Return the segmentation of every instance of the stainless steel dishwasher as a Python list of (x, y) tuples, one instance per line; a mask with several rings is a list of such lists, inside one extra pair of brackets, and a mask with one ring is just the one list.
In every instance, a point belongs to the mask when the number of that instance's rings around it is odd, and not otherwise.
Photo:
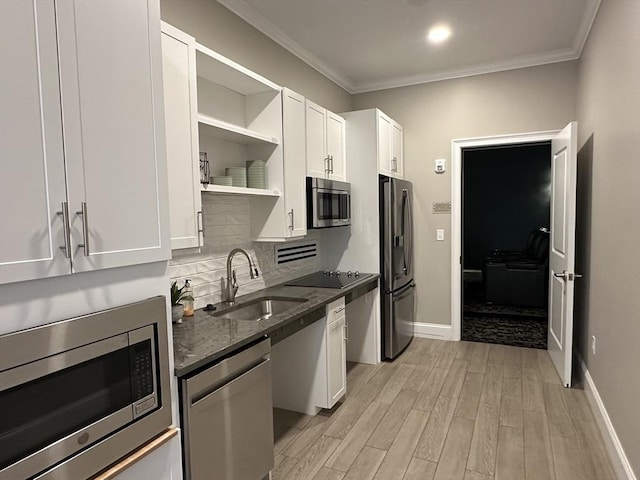
[(181, 381), (183, 436), (185, 452), (184, 466), (187, 480), (259, 480), (265, 477), (274, 466), (273, 445), (273, 423), (270, 356), (270, 340), (266, 339), (202, 371)]

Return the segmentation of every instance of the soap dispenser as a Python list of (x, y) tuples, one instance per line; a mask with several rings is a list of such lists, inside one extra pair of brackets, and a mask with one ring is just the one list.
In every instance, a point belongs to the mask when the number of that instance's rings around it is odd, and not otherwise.
[(185, 284), (183, 288), (183, 295), (184, 293), (182, 304), (183, 302), (183, 316), (194, 316), (194, 305), (193, 290), (190, 283), (190, 279), (186, 279)]

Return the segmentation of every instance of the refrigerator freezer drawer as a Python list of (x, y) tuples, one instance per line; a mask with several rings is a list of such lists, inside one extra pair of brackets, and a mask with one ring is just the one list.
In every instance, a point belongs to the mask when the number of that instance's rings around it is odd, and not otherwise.
[(383, 301), (384, 353), (386, 358), (392, 359), (398, 356), (409, 344), (413, 337), (413, 324), (415, 317), (415, 285), (413, 282), (405, 287), (395, 292), (385, 293)]

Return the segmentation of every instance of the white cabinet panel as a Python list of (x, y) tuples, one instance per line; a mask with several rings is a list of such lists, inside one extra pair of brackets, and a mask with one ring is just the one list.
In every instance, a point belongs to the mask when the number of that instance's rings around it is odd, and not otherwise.
[(403, 128), (397, 123), (379, 110), (375, 110), (377, 117), (378, 133), (378, 165), (379, 173), (385, 175), (392, 177), (399, 178), (403, 178)]
[(283, 89), (283, 136), (285, 212), (288, 218), (286, 237), (299, 237), (307, 235), (306, 196), (305, 179), (306, 173), (305, 156), (306, 152), (305, 137), (305, 112), (304, 97), (288, 89)]
[(141, 458), (126, 470), (116, 475), (112, 480), (183, 480), (180, 438), (179, 436), (175, 436), (168, 442)]
[(71, 214), (71, 233), (74, 244), (73, 270), (77, 272), (169, 259), (170, 255), (166, 198), (166, 166), (162, 94), (161, 58), (159, 9), (157, 2), (95, 2), (69, 1), (57, 3), (57, 14), (66, 162), (67, 166), (69, 206), (72, 212), (80, 211), (82, 203), (86, 205), (86, 215)]
[(391, 126), (392, 129), (391, 134), (391, 164), (393, 176), (397, 178), (403, 178), (404, 173), (403, 170), (404, 163), (403, 150), (403, 127), (398, 124), (394, 121)]
[(327, 152), (329, 159), (330, 172), (328, 178), (333, 180), (346, 181), (346, 163), (345, 125), (345, 120), (340, 116), (331, 112), (327, 111)]
[(346, 351), (345, 318), (344, 313), (342, 316), (327, 326), (327, 367), (327, 395), (328, 405), (332, 406), (346, 393)]
[(392, 137), (391, 130), (392, 132), (392, 122), (390, 118), (380, 112), (377, 117), (378, 127), (378, 164), (379, 173), (388, 176), (393, 176), (392, 163), (391, 143)]
[[(60, 275), (67, 273), (165, 260), (169, 258), (168, 224), (162, 95), (159, 4), (156, 0), (146, 2), (16, 1), (0, 1), (2, 83), (1, 200), (11, 207), (5, 216), (6, 231), (0, 240), (0, 283)], [(69, 222), (56, 212), (64, 212), (63, 201), (68, 203)]]
[(328, 162), (326, 150), (326, 109), (306, 99), (306, 152), (307, 176), (325, 178), (328, 173)]
[(55, 213), (61, 210), (66, 198), (56, 38), (55, 10), (53, 1), (27, 2), (23, 0), (3, 0), (0, 5), (0, 76), (0, 201), (3, 206), (3, 224), (0, 236), (0, 283), (5, 283), (71, 273), (71, 264), (59, 246), (64, 244), (63, 219)]
[(342, 117), (306, 99), (306, 143), (307, 175), (309, 176), (344, 181), (346, 177), (346, 164), (345, 123)]
[(376, 146), (375, 156), (377, 163), (377, 170), (380, 174), (396, 178), (403, 178), (404, 172), (403, 139), (403, 127), (378, 109), (359, 110), (343, 114), (348, 124), (349, 140), (349, 155), (354, 157), (354, 161), (363, 163), (373, 159), (369, 150), (371, 144)]
[(199, 160), (197, 118), (197, 94), (195, 62), (195, 39), (163, 22), (162, 29), (163, 78), (167, 154), (171, 243), (172, 249), (196, 247), (201, 246), (199, 218), (201, 214), (201, 202)]

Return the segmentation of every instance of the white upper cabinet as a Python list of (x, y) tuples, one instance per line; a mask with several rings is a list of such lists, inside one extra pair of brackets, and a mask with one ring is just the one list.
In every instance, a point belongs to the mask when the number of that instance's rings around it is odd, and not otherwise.
[(394, 121), (392, 123), (392, 157), (392, 168), (393, 176), (397, 178), (403, 178), (404, 174), (403, 138), (403, 127)]
[(287, 237), (294, 238), (305, 236), (307, 232), (306, 199), (306, 185), (305, 180), (306, 172), (305, 157), (306, 153), (305, 136), (305, 112), (304, 97), (288, 89), (283, 89), (283, 129), (285, 210), (288, 222), (288, 233)]
[(77, 1), (56, 2), (66, 160), (74, 272), (170, 259), (168, 235), (166, 156), (165, 150), (159, 6), (157, 1), (115, 2), (88, 2)]
[(403, 128), (396, 122), (380, 111), (376, 110), (378, 129), (378, 165), (379, 173), (388, 176), (398, 178), (403, 178)]
[(329, 171), (328, 157), (326, 151), (326, 109), (306, 99), (306, 131), (305, 135), (306, 143), (306, 154), (307, 174), (308, 176), (324, 178), (328, 175)]
[(284, 87), (282, 91), (282, 150), (283, 154), (282, 169), (278, 174), (282, 179), (282, 193), (279, 198), (269, 199), (254, 197), (251, 202), (252, 235), (255, 241), (279, 242), (301, 237), (307, 235), (305, 172), (305, 114), (304, 97)]
[(164, 147), (159, 6), (157, 2), (108, 2), (0, 1), (2, 79), (1, 191), (5, 205), (12, 206), (1, 240), (0, 279), (2, 283), (169, 259), (165, 152)]
[(307, 176), (316, 177), (346, 181), (346, 158), (345, 135), (345, 123), (342, 117), (306, 99), (306, 140)]
[(56, 39), (56, 30), (54, 1), (41, 1), (37, 4), (20, 0), (2, 0), (0, 6), (0, 82), (0, 200), (4, 206), (4, 218), (0, 240), (0, 283), (47, 277), (71, 273), (71, 262), (59, 248), (65, 244), (65, 221), (57, 212), (66, 208), (65, 174)]
[(168, 175), (171, 242), (172, 249), (188, 248), (201, 246), (201, 190), (199, 162), (197, 115), (196, 68), (195, 39), (175, 28), (162, 22), (162, 41), (165, 121)]
[(363, 110), (350, 112), (342, 114), (347, 122), (347, 149), (350, 155), (358, 162), (368, 162), (376, 158), (378, 173), (390, 177), (403, 178), (404, 172), (403, 139), (403, 127), (378, 109)]
[(332, 112), (327, 111), (327, 154), (329, 158), (329, 164), (330, 170), (328, 179), (346, 181), (346, 146), (345, 139), (346, 135), (344, 118)]

